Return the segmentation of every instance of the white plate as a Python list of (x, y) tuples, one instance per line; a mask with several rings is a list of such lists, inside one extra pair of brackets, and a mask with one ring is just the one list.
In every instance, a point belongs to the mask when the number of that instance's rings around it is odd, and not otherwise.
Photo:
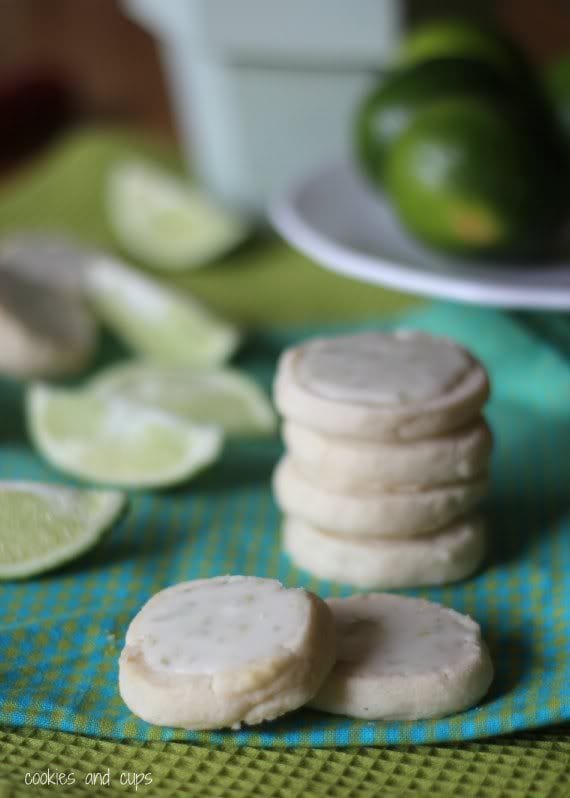
[(522, 266), (491, 264), (476, 264), (435, 254), (418, 246), (403, 233), (385, 200), (370, 191), (351, 165), (336, 162), (298, 182), (285, 196), (277, 198), (270, 207), (270, 218), (277, 231), (292, 245), (326, 268), (365, 282), (376, 284), (406, 292), (476, 304), (514, 308), (562, 310), (570, 309), (570, 261)]

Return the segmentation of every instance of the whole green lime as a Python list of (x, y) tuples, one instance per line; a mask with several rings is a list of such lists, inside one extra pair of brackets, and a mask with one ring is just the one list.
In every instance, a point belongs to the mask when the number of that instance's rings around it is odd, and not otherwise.
[(381, 188), (383, 181), (383, 169), (387, 154), (393, 141), (402, 133), (421, 109), (434, 101), (447, 97), (478, 96), (495, 98), (508, 104), (512, 102), (509, 82), (492, 67), (484, 62), (463, 58), (440, 58), (389, 73), (372, 92), (365, 97), (357, 112), (355, 120), (355, 147), (359, 163), (366, 176)]
[(567, 150), (570, 154), (570, 54), (567, 54), (550, 63), (544, 68), (544, 85), (564, 136)]
[(385, 163), (385, 186), (399, 219), (411, 234), (420, 241), (450, 253), (472, 256), (504, 255), (520, 257), (542, 252), (556, 234), (561, 223), (562, 207), (549, 164), (541, 157), (535, 137), (529, 134), (496, 103), (479, 97), (454, 97), (436, 101), (423, 108), (400, 136), (392, 144)]
[(498, 72), (515, 81), (526, 81), (530, 71), (530, 66), (524, 51), (507, 35), (501, 30), (493, 26), (459, 18), (445, 18), (435, 20), (415, 28), (404, 40), (397, 56), (397, 64), (404, 66), (417, 65), (436, 58), (451, 57), (471, 58), (487, 63)]
[[(505, 31), (493, 25), (462, 18), (441, 18), (414, 28), (404, 40), (396, 59), (398, 65), (402, 68), (425, 66), (433, 59), (462, 57), (485, 63), (499, 76), (510, 85), (510, 99), (525, 107), (528, 113), (524, 126), (532, 128), (542, 141), (542, 147), (548, 149), (552, 161), (560, 164), (567, 159), (563, 131), (539, 73), (523, 48)], [(561, 102), (565, 90), (560, 87), (567, 82), (568, 73), (562, 65), (559, 75), (553, 79), (561, 94)]]

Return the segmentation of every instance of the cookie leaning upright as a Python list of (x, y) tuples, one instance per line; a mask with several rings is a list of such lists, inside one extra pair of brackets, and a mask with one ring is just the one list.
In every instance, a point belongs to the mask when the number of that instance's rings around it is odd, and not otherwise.
[(474, 620), (451, 609), (422, 599), (376, 593), (326, 601), (334, 614), (337, 627), (339, 650), (337, 663), (310, 706), (326, 711), (369, 720), (415, 720), (442, 717), (471, 707), (485, 695), (493, 679), (493, 666), (479, 626)]
[(303, 705), (316, 694), (335, 662), (336, 644), (334, 621), (328, 606), (318, 597), (302, 589), (287, 589), (276, 580), (242, 576), (224, 576), (181, 583), (161, 591), (149, 600), (131, 622), (119, 663), (119, 684), (121, 696), (131, 711), (146, 721), (159, 725), (198, 730), (227, 727), (238, 728), (241, 723), (252, 724), (275, 718)]
[(286, 351), (280, 359), (275, 384), (275, 401), (284, 418), (283, 433), (288, 452), (275, 469), (273, 484), (276, 501), (284, 514), (283, 547), (295, 563), (316, 576), (362, 587), (387, 589), (446, 583), (467, 577), (480, 565), (484, 552), (484, 531), (480, 520), (470, 513), (486, 491), (492, 436), (481, 412), (490, 390), (485, 368), (466, 350), (448, 338), (437, 338), (420, 332), (398, 331), (393, 333), (371, 332), (355, 335), (314, 339)]
[(275, 386), (275, 399), (278, 410), (288, 419), (323, 432), (357, 439), (387, 441), (409, 441), (443, 434), (456, 430), (475, 418), (489, 395), (489, 383), (485, 369), (470, 353), (449, 339), (433, 337), (424, 333), (404, 330), (391, 333), (373, 332), (328, 338), (317, 338), (285, 351), (280, 358)]

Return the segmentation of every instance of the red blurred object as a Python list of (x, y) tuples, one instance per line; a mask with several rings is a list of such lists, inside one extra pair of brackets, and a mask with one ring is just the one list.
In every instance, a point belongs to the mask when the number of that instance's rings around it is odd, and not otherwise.
[(0, 169), (6, 169), (50, 142), (59, 133), (72, 122), (76, 114), (74, 95), (70, 83), (61, 75), (55, 72), (35, 71), (20, 74), (9, 80), (5, 79), (0, 85)]

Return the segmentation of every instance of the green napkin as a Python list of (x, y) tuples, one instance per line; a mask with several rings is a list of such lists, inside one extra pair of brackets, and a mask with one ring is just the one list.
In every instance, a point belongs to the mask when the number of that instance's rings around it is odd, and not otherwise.
[[(246, 327), (343, 321), (379, 314), (409, 306), (414, 302), (410, 297), (378, 289), (323, 270), (267, 232), (261, 232), (253, 242), (216, 265), (178, 277), (172, 281), (189, 289), (216, 309)], [(6, 182), (0, 193), (0, 233), (20, 228), (58, 229), (71, 233), (81, 240), (117, 250), (104, 212), (105, 181), (108, 168), (121, 158), (137, 156), (149, 157), (169, 168), (181, 170), (180, 163), (167, 148), (115, 131), (88, 131), (79, 132), (68, 138), (14, 182)]]

